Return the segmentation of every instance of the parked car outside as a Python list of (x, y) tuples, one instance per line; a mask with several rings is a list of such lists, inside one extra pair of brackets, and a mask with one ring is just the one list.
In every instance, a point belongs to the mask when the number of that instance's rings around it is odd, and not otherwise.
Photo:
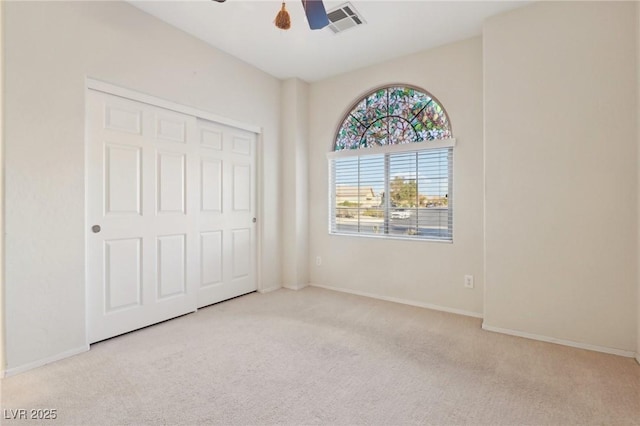
[(407, 219), (411, 216), (411, 212), (407, 210), (403, 209), (397, 209), (391, 213), (391, 218), (394, 219)]

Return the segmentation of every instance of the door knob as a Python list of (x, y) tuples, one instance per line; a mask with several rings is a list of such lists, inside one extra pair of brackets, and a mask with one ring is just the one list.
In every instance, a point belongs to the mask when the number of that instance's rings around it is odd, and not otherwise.
[(257, 218), (255, 216), (252, 220), (253, 223), (256, 223), (257, 222)]
[(91, 229), (93, 233), (99, 233), (101, 231), (101, 227), (98, 225), (93, 225)]

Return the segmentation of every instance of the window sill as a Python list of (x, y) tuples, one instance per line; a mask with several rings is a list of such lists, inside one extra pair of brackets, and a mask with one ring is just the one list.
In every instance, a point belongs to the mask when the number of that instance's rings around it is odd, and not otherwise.
[(367, 234), (351, 233), (329, 232), (329, 236), (342, 236), (360, 238), (365, 238), (383, 240), (396, 240), (416, 242), (439, 243), (449, 244), (453, 244), (453, 240), (440, 239), (420, 238), (405, 237), (398, 235), (377, 235)]

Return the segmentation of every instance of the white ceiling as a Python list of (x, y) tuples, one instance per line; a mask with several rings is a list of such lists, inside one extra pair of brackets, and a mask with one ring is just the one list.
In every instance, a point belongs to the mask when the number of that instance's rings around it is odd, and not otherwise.
[[(264, 0), (259, 1), (229, 0), (223, 3), (207, 0), (189, 0), (175, 1), (131, 0), (134, 6), (276, 77), (283, 79), (295, 77), (311, 82), (408, 54), (479, 35), (485, 18), (529, 3), (525, 1), (400, 1), (350, 0), (367, 24), (336, 34), (327, 28), (314, 31), (309, 30), (301, 0), (286, 0), (286, 6), (291, 16), (292, 26), (288, 31), (278, 30), (273, 23), (282, 1)], [(342, 5), (347, 1), (323, 1), (327, 10)]]

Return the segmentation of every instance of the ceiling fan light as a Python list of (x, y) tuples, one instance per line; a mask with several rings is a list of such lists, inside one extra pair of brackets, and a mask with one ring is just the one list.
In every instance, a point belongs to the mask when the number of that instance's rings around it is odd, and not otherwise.
[(290, 15), (289, 14), (285, 7), (285, 3), (283, 1), (281, 10), (278, 13), (276, 17), (274, 22), (276, 27), (281, 29), (286, 30), (290, 29), (291, 25)]

